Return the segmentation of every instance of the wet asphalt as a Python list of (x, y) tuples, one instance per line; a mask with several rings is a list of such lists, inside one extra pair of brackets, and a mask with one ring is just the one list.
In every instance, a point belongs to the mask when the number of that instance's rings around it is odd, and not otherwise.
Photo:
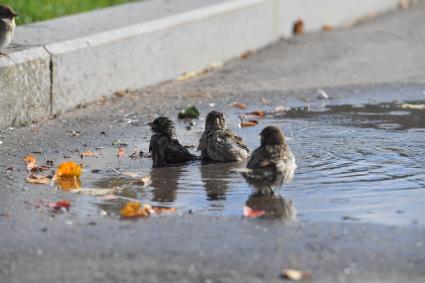
[[(273, 105), (292, 106), (321, 103), (317, 98), (317, 90), (322, 87), (330, 96), (329, 104), (379, 102), (425, 98), (425, 51), (423, 44), (425, 37), (425, 6), (422, 1), (418, 6), (379, 17), (350, 29), (304, 35), (281, 41), (243, 60), (235, 60), (210, 73), (185, 82), (169, 82), (89, 105), (84, 105), (74, 111), (60, 115), (54, 119), (19, 128), (3, 128), (0, 133), (0, 184), (0, 282), (282, 282), (279, 273), (282, 268), (296, 268), (310, 273), (312, 282), (423, 282), (425, 275), (425, 223), (415, 223), (405, 226), (362, 224), (341, 221), (337, 223), (282, 222), (277, 220), (247, 219), (240, 217), (215, 217), (186, 213), (128, 221), (95, 213), (83, 217), (73, 210), (81, 199), (80, 195), (67, 193), (43, 186), (32, 186), (25, 183), (26, 171), (22, 158), (33, 151), (41, 161), (50, 158), (63, 159), (63, 156), (78, 156), (77, 151), (109, 146), (114, 139), (124, 140), (134, 146), (136, 142), (144, 152), (150, 135), (146, 124), (158, 115), (168, 115), (175, 118), (179, 110), (189, 105), (196, 105), (204, 117), (211, 108), (232, 112), (231, 102), (241, 101), (251, 105), (261, 105), (265, 100)], [(59, 200), (65, 198), (71, 201), (70, 212), (54, 213), (39, 203)], [(181, 130), (177, 133), (184, 144), (196, 144), (198, 136)], [(236, 121), (230, 121), (230, 127), (236, 127)], [(142, 166), (150, 166), (147, 159)]]

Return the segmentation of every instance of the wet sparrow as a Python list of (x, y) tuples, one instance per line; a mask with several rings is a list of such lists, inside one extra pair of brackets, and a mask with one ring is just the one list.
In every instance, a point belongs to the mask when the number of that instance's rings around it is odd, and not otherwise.
[[(6, 5), (0, 5), (0, 51), (6, 48), (11, 42), (13, 38), (14, 32), (16, 26), (15, 21), (15, 17), (17, 17), (17, 15), (13, 10), (12, 8)], [(0, 54), (4, 54), (0, 52)]]
[(225, 118), (223, 114), (216, 111), (212, 111), (207, 115), (204, 133), (203, 133), (198, 146), (198, 151), (201, 151), (201, 155), (204, 160), (223, 162), (241, 161), (245, 159), (249, 156), (249, 150), (243, 139), (232, 132), (228, 129), (226, 129), (225, 122)]
[(246, 167), (251, 170), (242, 174), (248, 181), (256, 187), (279, 187), (284, 183), (292, 181), (295, 169), (296, 169), (295, 158), (293, 154), (286, 143), (284, 135), (279, 128), (272, 126), (265, 127), (260, 134), (261, 138), (261, 145), (253, 153)]
[(178, 164), (185, 163), (196, 159), (196, 156), (190, 153), (186, 148), (181, 145), (177, 139), (176, 134), (176, 130), (173, 122), (169, 118), (165, 117), (159, 117), (149, 124), (153, 133), (150, 142), (149, 150), (152, 154), (153, 163), (153, 167), (159, 167)]

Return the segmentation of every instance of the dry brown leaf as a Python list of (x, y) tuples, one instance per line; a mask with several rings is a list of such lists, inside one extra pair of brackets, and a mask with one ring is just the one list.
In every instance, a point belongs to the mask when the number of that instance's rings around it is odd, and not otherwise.
[(329, 24), (326, 24), (322, 26), (322, 30), (326, 32), (329, 32), (333, 30), (333, 26)]
[(58, 166), (56, 174), (56, 178), (61, 178), (76, 177), (80, 177), (82, 174), (82, 167), (76, 163), (72, 161), (67, 161), (69, 162), (64, 162)]
[(112, 188), (81, 188), (69, 191), (73, 193), (78, 193), (82, 195), (97, 196), (99, 196), (112, 195), (118, 192), (120, 190), (116, 187)]
[(247, 108), (247, 105), (243, 103), (239, 102), (235, 102), (231, 105), (236, 108), (242, 109), (242, 110)]
[(293, 34), (295, 35), (299, 35), (304, 34), (304, 24), (303, 20), (299, 19), (294, 23), (293, 28)]
[(240, 126), (241, 128), (250, 127), (256, 126), (258, 123), (258, 121), (254, 120), (248, 120), (250, 121), (245, 121), (240, 123)]
[(184, 72), (181, 76), (176, 79), (178, 81), (183, 81), (191, 79), (197, 76), (203, 72), (201, 71), (193, 71), (189, 72)]
[(241, 59), (243, 60), (248, 58), (254, 54), (254, 52), (250, 50), (249, 50), (245, 52), (240, 55), (240, 59)]
[(81, 158), (86, 157), (95, 157), (99, 155), (100, 154), (95, 152), (89, 151), (85, 151), (87, 152), (83, 152), (80, 154)]
[(147, 205), (146, 205), (142, 207), (142, 204), (139, 202), (129, 202), (125, 204), (124, 205), (120, 211), (120, 214), (122, 218), (128, 218), (145, 217), (149, 216), (151, 207)]
[(25, 160), (27, 170), (30, 171), (35, 170), (33, 169), (37, 167), (36, 163), (37, 161), (36, 157), (30, 154), (24, 157), (24, 162)]
[(52, 176), (44, 175), (40, 175), (32, 174), (32, 175), (27, 178), (26, 177), (26, 182), (33, 184), (50, 184), (52, 180)]
[(125, 148), (123, 147), (119, 147), (117, 150), (117, 157), (121, 158), (125, 156)]
[(118, 97), (124, 97), (127, 93), (124, 91), (118, 91), (114, 94)]
[(252, 115), (257, 116), (263, 118), (265, 116), (265, 112), (264, 111), (260, 111), (256, 110), (258, 111), (253, 111), (247, 114), (248, 115)]
[(283, 269), (281, 273), (281, 274), (283, 278), (295, 281), (301, 281), (299, 280), (310, 278), (310, 274), (306, 272), (298, 271), (300, 270), (290, 269)]

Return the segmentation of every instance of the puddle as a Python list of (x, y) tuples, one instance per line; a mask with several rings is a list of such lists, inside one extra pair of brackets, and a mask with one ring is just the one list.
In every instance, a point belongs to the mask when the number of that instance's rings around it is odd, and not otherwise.
[[(244, 163), (213, 164), (203, 165), (199, 162), (177, 167), (151, 169), (151, 160), (147, 158), (117, 160), (115, 147), (103, 149), (104, 154), (98, 158), (85, 158), (86, 171), (82, 179), (83, 187), (108, 188), (115, 186), (121, 187), (121, 200), (97, 201), (92, 197), (82, 196), (78, 200), (76, 213), (83, 215), (98, 214), (100, 208), (116, 215), (125, 199), (135, 199), (154, 205), (177, 208), (178, 214), (190, 213), (220, 216), (242, 216), (244, 206), (263, 211), (270, 217), (315, 222), (320, 221), (377, 223), (394, 225), (425, 224), (425, 110), (403, 107), (398, 102), (370, 105), (341, 105), (313, 108), (294, 108), (284, 114), (268, 115), (255, 127), (234, 130), (245, 138), (250, 148), (254, 149), (259, 143), (258, 133), (266, 125), (275, 125), (281, 127), (288, 137), (289, 143), (297, 159), (298, 166), (293, 183), (286, 185), (275, 195), (257, 195), (238, 173), (230, 171), (236, 167), (244, 167)], [(142, 176), (150, 175), (153, 183), (146, 187), (133, 184), (131, 178), (120, 176), (110, 169), (119, 167), (122, 171), (132, 171)], [(195, 143), (200, 137), (202, 122), (188, 132), (183, 124), (178, 124), (178, 136), (188, 135), (188, 141)], [(227, 115), (231, 125), (235, 125), (240, 111), (232, 110)], [(138, 144), (144, 151), (148, 146), (146, 140), (129, 143)], [(410, 101), (412, 105), (424, 104), (420, 101)], [(96, 173), (90, 173), (94, 168), (101, 171)]]

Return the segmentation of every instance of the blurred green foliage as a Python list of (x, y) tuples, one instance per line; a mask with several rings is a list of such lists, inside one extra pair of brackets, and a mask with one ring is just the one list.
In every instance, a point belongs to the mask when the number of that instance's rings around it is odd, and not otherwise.
[(17, 24), (20, 25), (49, 19), (62, 16), (88, 11), (99, 8), (130, 2), (134, 2), (136, 0), (0, 0), (0, 4), (7, 4), (13, 7), (13, 9), (20, 15), (17, 19)]

